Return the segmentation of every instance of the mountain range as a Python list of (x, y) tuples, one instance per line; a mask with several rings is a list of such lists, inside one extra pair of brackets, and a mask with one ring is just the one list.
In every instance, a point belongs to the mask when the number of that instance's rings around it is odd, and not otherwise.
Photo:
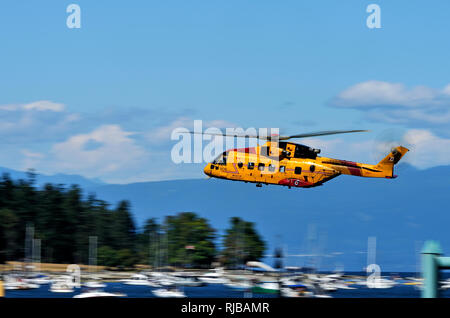
[(60, 183), (78, 183), (85, 189), (85, 193), (96, 193), (99, 198), (114, 204), (123, 199), (130, 201), (136, 223), (141, 226), (147, 218), (155, 217), (161, 222), (164, 216), (189, 211), (195, 212), (209, 220), (222, 236), (231, 216), (237, 216), (255, 223), (257, 230), (268, 244), (266, 261), (272, 266), (273, 261), (270, 256), (277, 246), (283, 247), (286, 266), (316, 266), (323, 270), (344, 269), (348, 271), (361, 270), (367, 263), (368, 237), (376, 237), (376, 261), (383, 271), (417, 271), (419, 263), (419, 252), (425, 240), (431, 239), (439, 241), (444, 251), (450, 251), (450, 237), (447, 232), (450, 219), (448, 206), (450, 185), (450, 166), (443, 166), (420, 170), (406, 164), (400, 164), (396, 173), (400, 176), (395, 179), (376, 179), (341, 176), (319, 187), (306, 189), (266, 185), (259, 189), (253, 184), (213, 179), (196, 179), (146, 182), (126, 184), (105, 184), (73, 175), (38, 176), (39, 185), (44, 180)]

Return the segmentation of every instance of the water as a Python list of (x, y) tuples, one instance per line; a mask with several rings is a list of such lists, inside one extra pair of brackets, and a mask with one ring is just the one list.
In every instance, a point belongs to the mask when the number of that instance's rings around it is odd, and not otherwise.
[[(203, 298), (244, 298), (245, 296), (243, 291), (235, 290), (219, 284), (211, 284), (201, 287), (183, 287), (182, 289), (188, 297)], [(21, 290), (5, 290), (5, 297), (16, 298), (71, 298), (76, 295), (81, 293), (84, 288), (78, 288), (72, 293), (54, 293), (49, 291), (50, 285), (41, 285), (39, 289)], [(128, 285), (114, 282), (115, 283), (106, 283), (107, 287), (102, 289), (107, 292), (118, 292), (126, 294), (127, 297), (138, 298), (156, 298), (152, 292), (156, 288), (145, 286)], [(270, 295), (254, 294), (253, 297), (274, 297), (276, 296)]]

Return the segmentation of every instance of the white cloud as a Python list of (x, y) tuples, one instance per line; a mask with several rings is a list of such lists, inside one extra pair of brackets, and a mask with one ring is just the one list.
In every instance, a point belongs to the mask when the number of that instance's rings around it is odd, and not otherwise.
[(0, 105), (0, 110), (9, 111), (31, 110), (42, 111), (46, 111), (61, 112), (65, 110), (65, 105), (61, 103), (56, 103), (51, 101), (45, 100), (39, 100), (41, 101), (37, 101), (25, 104), (16, 104)]
[(447, 95), (450, 95), (450, 84), (449, 84), (443, 89), (443, 93)]
[[(89, 177), (99, 177), (107, 180), (115, 179), (117, 183), (118, 177), (124, 174), (130, 174), (139, 169), (146, 169), (142, 164), (148, 158), (148, 154), (145, 149), (136, 144), (135, 140), (129, 137), (135, 133), (124, 131), (119, 125), (104, 125), (87, 134), (79, 134), (71, 137), (65, 141), (54, 145), (50, 152), (53, 156), (52, 162), (52, 166), (55, 171), (80, 174)], [(93, 149), (86, 147), (90, 142), (94, 142), (98, 145)]]
[(379, 81), (366, 81), (352, 86), (343, 91), (335, 98), (334, 103), (336, 106), (343, 107), (360, 107), (364, 106), (371, 107), (382, 105), (393, 105), (409, 107), (418, 107), (426, 105), (434, 105), (449, 101), (441, 101), (440, 98), (446, 95), (446, 88), (441, 91), (422, 86), (418, 86), (408, 89), (403, 83), (394, 83)]
[(450, 139), (442, 138), (433, 134), (430, 131), (421, 129), (414, 129), (406, 132), (404, 139), (406, 143), (412, 146), (411, 152), (409, 155), (409, 162), (418, 168), (422, 169), (442, 165), (450, 165)]
[(29, 110), (46, 111), (62, 112), (65, 108), (63, 104), (50, 101), (46, 100), (42, 100), (23, 105), (23, 109)]
[(404, 84), (379, 81), (367, 81), (351, 86), (339, 94), (331, 101), (331, 105), (335, 107), (346, 108), (353, 108), (364, 112), (367, 119), (380, 122), (405, 124), (411, 126), (425, 126), (450, 123), (450, 84), (442, 89), (435, 89), (424, 86), (416, 86), (408, 89)]

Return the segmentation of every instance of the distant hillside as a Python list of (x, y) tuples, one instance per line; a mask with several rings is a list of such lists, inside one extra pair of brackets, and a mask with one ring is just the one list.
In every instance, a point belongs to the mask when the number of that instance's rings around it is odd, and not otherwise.
[[(105, 184), (99, 180), (88, 179), (78, 175), (59, 174), (51, 175), (44, 175), (37, 172), (36, 182), (38, 186), (42, 186), (46, 183), (60, 184), (64, 184), (69, 186), (73, 184), (78, 184), (82, 188), (89, 188)], [(28, 179), (26, 172), (0, 167), (0, 175), (5, 173), (9, 174), (12, 179)]]
[[(308, 189), (292, 189), (276, 186), (265, 186), (257, 188), (252, 184), (213, 179), (184, 180), (136, 183), (124, 185), (106, 185), (91, 187), (89, 191), (95, 191), (99, 198), (112, 202), (124, 199), (130, 200), (133, 212), (139, 224), (149, 217), (161, 217), (183, 211), (194, 211), (210, 220), (216, 229), (226, 229), (230, 217), (239, 216), (256, 223), (258, 229), (267, 241), (271, 243), (269, 253), (272, 253), (276, 241), (284, 245), (289, 255), (297, 255), (289, 258), (289, 265), (303, 265), (313, 260), (299, 255), (323, 250), (327, 256), (318, 259), (322, 269), (332, 269), (344, 266), (345, 270), (360, 270), (366, 265), (367, 237), (377, 236), (377, 262), (384, 270), (399, 271), (415, 271), (417, 266), (417, 250), (425, 239), (435, 239), (440, 241), (444, 249), (450, 252), (450, 237), (447, 232), (450, 221), (448, 202), (450, 183), (450, 166), (438, 167), (421, 171), (405, 165), (398, 171), (399, 177), (393, 180), (360, 178), (349, 176), (341, 176), (320, 187)], [(314, 233), (321, 234), (319, 238)]]

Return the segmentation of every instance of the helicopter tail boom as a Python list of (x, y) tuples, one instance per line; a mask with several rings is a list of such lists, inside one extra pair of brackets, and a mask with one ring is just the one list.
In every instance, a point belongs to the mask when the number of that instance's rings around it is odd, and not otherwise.
[(342, 174), (364, 177), (383, 178), (393, 178), (397, 177), (393, 173), (394, 165), (409, 151), (406, 147), (398, 146), (400, 147), (393, 148), (391, 152), (377, 164), (375, 165), (342, 160), (326, 158), (322, 163), (328, 164), (334, 169)]

